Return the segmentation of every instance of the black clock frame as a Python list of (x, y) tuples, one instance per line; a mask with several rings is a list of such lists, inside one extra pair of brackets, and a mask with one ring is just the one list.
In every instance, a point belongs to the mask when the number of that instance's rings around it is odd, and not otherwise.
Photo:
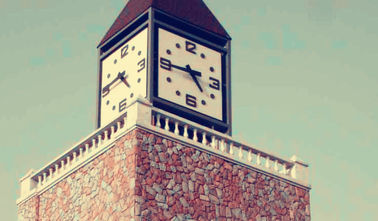
[[(205, 126), (213, 129), (217, 131), (231, 135), (232, 128), (231, 121), (231, 86), (231, 39), (213, 33), (159, 10), (153, 8), (149, 8), (132, 22), (114, 36), (101, 45), (99, 47), (98, 85), (97, 104), (97, 128), (103, 126), (100, 121), (101, 93), (101, 60), (117, 49), (120, 45), (135, 35), (148, 26), (149, 31), (148, 36), (147, 57), (147, 61), (146, 65), (147, 69), (147, 99), (151, 101), (154, 106)], [(222, 80), (223, 118), (221, 121), (212, 117), (200, 113), (183, 106), (179, 105), (158, 97), (158, 60), (159, 56), (158, 51), (158, 28), (162, 28), (178, 35), (222, 53)]]
[[(97, 111), (96, 115), (97, 121), (97, 128), (98, 128), (105, 125), (101, 125), (101, 106), (102, 98), (101, 100), (102, 93), (101, 88), (102, 90), (102, 76), (103, 78), (102, 71), (102, 61), (112, 54), (113, 52), (117, 50), (126, 42), (127, 42), (144, 30), (148, 27), (147, 22), (143, 22), (140, 26), (129, 33), (115, 44), (108, 48), (108, 51), (102, 51), (104, 52), (99, 54), (98, 67), (98, 74), (97, 95)], [(147, 55), (146, 58), (147, 60), (149, 55)], [(146, 93), (147, 95), (147, 90)]]
[[(153, 82), (153, 97), (152, 99), (153, 105), (157, 107), (190, 120), (211, 128), (225, 132), (221, 127), (226, 128), (227, 120), (227, 111), (226, 106), (227, 102), (226, 93), (226, 88), (225, 67), (226, 60), (225, 58), (227, 51), (223, 48), (219, 47), (215, 47), (206, 43), (200, 40), (202, 39), (196, 38), (185, 32), (171, 26), (166, 25), (159, 22), (156, 22), (155, 28), (152, 33), (154, 38), (154, 59), (153, 78), (155, 79)], [(159, 40), (159, 29), (163, 29), (190, 40), (195, 43), (208, 47), (221, 53), (222, 55), (222, 83), (221, 87), (222, 97), (222, 111), (223, 115), (221, 121), (212, 117), (198, 112), (187, 107), (176, 104), (165, 99), (160, 97), (158, 92), (159, 90), (158, 86), (159, 84)]]

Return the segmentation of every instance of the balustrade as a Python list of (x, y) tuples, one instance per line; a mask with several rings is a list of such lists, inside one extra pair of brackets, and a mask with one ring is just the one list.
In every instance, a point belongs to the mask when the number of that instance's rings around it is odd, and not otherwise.
[(109, 139), (117, 134), (125, 125), (126, 118), (122, 118), (109, 126), (104, 128), (91, 136), (87, 139), (77, 145), (64, 155), (35, 174), (31, 179), (34, 180), (39, 188), (43, 187), (50, 183), (63, 174), (79, 164), (98, 151), (100, 146), (106, 143)]
[[(80, 166), (113, 142), (113, 138), (115, 138), (134, 126), (139, 126), (174, 137), (181, 141), (189, 143), (207, 150), (236, 162), (254, 167), (264, 172), (274, 174), (281, 177), (293, 180), (293, 182), (301, 181), (307, 172), (307, 165), (299, 161), (295, 158), (289, 161), (278, 157), (252, 146), (241, 143), (227, 135), (194, 123), (153, 107), (146, 105), (142, 102), (138, 101), (139, 108), (145, 112), (134, 112), (129, 120), (125, 114), (108, 125), (97, 130), (56, 159), (38, 171), (29, 175), (29, 180), (35, 184), (30, 190), (22, 191), (25, 194), (20, 198), (25, 198), (30, 191), (34, 188), (41, 190), (60, 178), (64, 176)], [(136, 118), (145, 119), (139, 122)]]
[[(251, 165), (256, 167), (265, 169), (267, 171), (282, 175), (288, 175), (292, 178), (295, 178), (292, 169), (294, 164), (293, 163), (252, 147), (240, 143), (225, 135), (219, 133), (210, 129), (206, 130), (202, 128), (198, 128), (183, 121), (178, 120), (170, 116), (165, 115), (156, 111), (152, 111), (152, 126), (159, 129), (169, 132), (177, 136), (182, 136), (183, 138), (191, 140), (199, 145), (205, 146), (213, 151), (218, 151), (234, 160)], [(192, 137), (188, 135), (192, 133)], [(173, 125), (172, 129), (170, 125)], [(184, 128), (181, 131), (180, 128)]]

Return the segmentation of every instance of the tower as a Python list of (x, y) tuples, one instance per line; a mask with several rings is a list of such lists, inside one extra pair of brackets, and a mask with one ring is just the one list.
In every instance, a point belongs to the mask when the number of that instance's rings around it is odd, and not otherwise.
[(153, 0), (155, 1), (130, 1), (98, 45), (99, 57), (97, 126), (100, 127), (108, 123), (125, 112), (127, 106), (140, 97), (144, 98), (156, 107), (223, 133), (231, 134), (230, 42), (231, 38), (207, 7), (201, 0), (183, 1), (168, 0), (164, 1)]
[(97, 129), (85, 138), (39, 170), (27, 173), (21, 180), (21, 197), (17, 200), (19, 220), (277, 220), (310, 220), (309, 187), (307, 180), (307, 164), (294, 157), (290, 159), (279, 157), (253, 146), (232, 139), (231, 98), (231, 38), (202, 0), (130, 0), (115, 21), (98, 46), (98, 54)]

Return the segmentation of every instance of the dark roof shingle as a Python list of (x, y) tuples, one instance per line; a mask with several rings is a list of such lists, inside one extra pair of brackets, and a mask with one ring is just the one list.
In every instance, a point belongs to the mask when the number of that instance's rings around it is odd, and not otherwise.
[(101, 41), (99, 45), (101, 45), (121, 30), (126, 26), (138, 16), (151, 7), (158, 9), (165, 12), (169, 14), (180, 18), (188, 22), (229, 39), (229, 35), (209, 9), (206, 5), (202, 0), (129, 0), (125, 7), (121, 12), (115, 21)]

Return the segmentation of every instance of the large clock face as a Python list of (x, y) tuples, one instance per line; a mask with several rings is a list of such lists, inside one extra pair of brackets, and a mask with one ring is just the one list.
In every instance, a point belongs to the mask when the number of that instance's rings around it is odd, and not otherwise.
[(101, 62), (101, 90), (100, 92), (101, 96), (100, 101), (101, 105), (100, 114), (100, 120), (101, 126), (106, 125), (120, 115), (125, 112), (127, 106), (133, 102), (138, 97), (146, 97), (146, 91), (147, 47), (147, 36), (148, 30), (146, 28), (135, 36), (124, 43), (117, 49), (104, 59)]
[(159, 40), (159, 51), (158, 80), (158, 97), (166, 100), (170, 102), (206, 115), (219, 120), (223, 120), (222, 75), (222, 53), (207, 47), (201, 44), (160, 28), (158, 29)]

